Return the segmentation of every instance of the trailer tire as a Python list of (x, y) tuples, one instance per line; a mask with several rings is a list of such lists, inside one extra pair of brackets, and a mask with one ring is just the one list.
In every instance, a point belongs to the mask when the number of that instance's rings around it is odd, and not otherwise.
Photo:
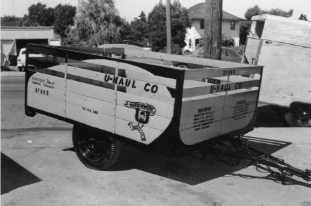
[(120, 141), (110, 137), (105, 136), (104, 132), (88, 127), (79, 125), (75, 125), (73, 129), (72, 136), (73, 143), (75, 151), (77, 155), (80, 160), (86, 167), (97, 170), (106, 170), (116, 163), (120, 154), (121, 146)]
[(297, 103), (293, 103), (290, 107), (290, 112), (285, 115), (285, 118), (289, 125), (293, 127), (311, 127), (311, 105), (309, 104)]

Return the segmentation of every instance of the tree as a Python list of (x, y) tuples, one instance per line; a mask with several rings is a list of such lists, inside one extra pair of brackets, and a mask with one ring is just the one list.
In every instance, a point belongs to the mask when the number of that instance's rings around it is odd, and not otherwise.
[(143, 10), (139, 16), (139, 18), (135, 18), (134, 21), (131, 21), (130, 26), (132, 35), (130, 40), (137, 42), (137, 43), (146, 44), (148, 40), (148, 33), (147, 28), (148, 30), (148, 25), (145, 13), (144, 14)]
[[(166, 8), (161, 1), (156, 5), (148, 16), (148, 23), (149, 41), (151, 45), (153, 51), (160, 51), (164, 52), (166, 49), (167, 40), (166, 37)], [(187, 29), (191, 27), (191, 23), (188, 14), (187, 9), (181, 5), (179, 1), (175, 0), (171, 6), (171, 18), (172, 25), (171, 23), (172, 35), (172, 53), (181, 54), (182, 48), (186, 45), (185, 40)]]
[(128, 23), (124, 17), (123, 19), (121, 19), (120, 37), (123, 40), (133, 40), (133, 38), (131, 26), (129, 22)]
[(299, 20), (309, 21), (308, 20), (306, 14), (304, 15), (305, 14), (301, 14), (299, 18)]
[(79, 7), (75, 17), (75, 23), (74, 27), (69, 34), (69, 38), (77, 40), (81, 46), (94, 46), (106, 43), (115, 43), (119, 41), (121, 36), (120, 31), (122, 25), (122, 21), (114, 4), (114, 0), (86, 0), (82, 2), (80, 7)]
[(32, 26), (52, 26), (54, 23), (54, 9), (52, 8), (46, 8), (46, 4), (37, 3), (32, 5), (28, 8), (28, 15), (26, 16), (24, 16), (25, 21), (27, 21), (26, 25), (27, 24), (28, 24)]
[(287, 12), (283, 10), (279, 9), (275, 8), (277, 9), (272, 9), (269, 11), (264, 11), (264, 13), (272, 15), (284, 17), (288, 18), (292, 16), (293, 14), (293, 10), (291, 9)]
[(269, 10), (263, 10), (257, 5), (253, 6), (255, 7), (248, 8), (244, 16), (248, 20), (246, 21), (242, 21), (240, 27), (240, 44), (244, 45), (248, 34), (251, 26), (251, 22), (250, 22), (252, 17), (258, 15), (267, 14), (285, 17), (291, 17), (293, 13), (293, 11), (292, 9), (287, 12), (278, 8)]
[(239, 36), (240, 40), (240, 45), (245, 45), (247, 37), (247, 36), (249, 33), (251, 25), (251, 21), (241, 21), (240, 24)]
[(65, 31), (68, 27), (69, 26), (74, 24), (74, 19), (76, 12), (76, 7), (72, 6), (68, 4), (65, 5), (59, 4), (55, 7), (55, 14), (54, 12), (55, 20), (54, 27), (54, 31), (58, 34), (63, 38), (64, 38), (67, 36)]
[(14, 16), (7, 15), (9, 16), (4, 16), (4, 22), (8, 22), (15, 21), (17, 20), (16, 16), (12, 15)]
[(262, 10), (261, 9), (258, 5), (253, 6), (255, 7), (248, 8), (244, 16), (245, 16), (245, 18), (249, 21), (250, 21), (252, 17), (258, 15), (262, 15), (264, 11)]

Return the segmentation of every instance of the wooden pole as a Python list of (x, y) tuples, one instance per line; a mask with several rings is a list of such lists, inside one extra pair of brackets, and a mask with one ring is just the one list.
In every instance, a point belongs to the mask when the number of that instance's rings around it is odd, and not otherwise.
[(171, 15), (170, 4), (170, 0), (166, 0), (166, 20), (167, 36), (167, 53), (170, 54), (172, 53), (171, 35)]
[(222, 0), (205, 0), (206, 8), (206, 12), (204, 24), (204, 58), (218, 59), (219, 60), (221, 59), (222, 27)]

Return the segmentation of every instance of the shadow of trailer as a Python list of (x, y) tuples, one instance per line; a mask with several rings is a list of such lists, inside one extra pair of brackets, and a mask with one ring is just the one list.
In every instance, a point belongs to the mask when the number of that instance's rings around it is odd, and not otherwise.
[(310, 82), (311, 76), (311, 23), (306, 21), (296, 20), (266, 14), (252, 17), (252, 24), (250, 33), (247, 39), (247, 43), (244, 58), (245, 62), (256, 65), (262, 65), (265, 69), (263, 73), (262, 87), (259, 101), (273, 105), (273, 108), (282, 113), (287, 121), (292, 126), (311, 127), (311, 86)]
[[(43, 45), (27, 44), (27, 52), (41, 54), (45, 57), (31, 57), (27, 54), (26, 63), (36, 66), (31, 68), (26, 68), (25, 112), (27, 116), (34, 116), (37, 112), (74, 124), (73, 135), (73, 144), (78, 157), (87, 167), (100, 170), (108, 169), (117, 161), (121, 148), (120, 140), (127, 142), (155, 148), (165, 154), (175, 157), (190, 154), (197, 149), (206, 148), (223, 139), (245, 134), (254, 129), (261, 79), (256, 79), (245, 77), (254, 74), (262, 74), (262, 66), (249, 65), (208, 59), (203, 59), (139, 50), (131, 50), (124, 48), (92, 48), (52, 47)], [(161, 64), (170, 61), (188, 62), (194, 64), (202, 65), (202, 69), (190, 69)], [(150, 59), (155, 59), (159, 63), (150, 63)]]

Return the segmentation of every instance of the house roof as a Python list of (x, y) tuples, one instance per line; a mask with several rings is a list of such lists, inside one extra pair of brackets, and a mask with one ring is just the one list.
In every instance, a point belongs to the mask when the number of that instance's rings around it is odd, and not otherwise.
[[(204, 19), (206, 12), (206, 4), (204, 3), (200, 3), (193, 6), (188, 9), (188, 14), (190, 19)], [(246, 19), (240, 18), (229, 13), (225, 11), (223, 11), (222, 15), (222, 19), (225, 20), (231, 20), (242, 21)]]

